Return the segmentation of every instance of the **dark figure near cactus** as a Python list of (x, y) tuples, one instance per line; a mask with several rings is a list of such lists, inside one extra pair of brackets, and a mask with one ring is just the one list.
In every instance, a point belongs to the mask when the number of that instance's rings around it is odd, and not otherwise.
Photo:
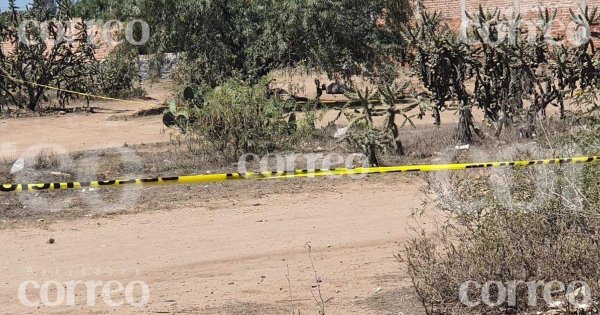
[(320, 81), (319, 79), (315, 79), (314, 83), (315, 82), (317, 94), (316, 99), (321, 99), (319, 98), (323, 95), (323, 91), (327, 90), (326, 89), (325, 84), (321, 85)]
[(322, 96), (324, 91), (328, 94), (344, 94), (344, 90), (341, 84), (337, 83), (339, 82), (331, 83), (330, 85), (326, 86), (326, 84), (321, 84), (320, 80), (319, 79), (315, 79), (315, 84), (317, 92), (317, 99), (318, 99)]
[(344, 90), (342, 86), (342, 85), (337, 82), (336, 82), (327, 86), (327, 94), (344, 94)]

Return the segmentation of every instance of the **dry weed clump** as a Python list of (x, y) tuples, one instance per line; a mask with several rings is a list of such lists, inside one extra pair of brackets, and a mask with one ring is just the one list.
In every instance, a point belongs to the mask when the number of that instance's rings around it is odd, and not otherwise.
[[(397, 258), (407, 266), (415, 290), (427, 314), (537, 314), (543, 314), (551, 310), (563, 314), (597, 314), (600, 297), (600, 253), (598, 246), (600, 239), (600, 168), (596, 165), (557, 165), (515, 169), (491, 170), (433, 175), (429, 177), (429, 192), (436, 196), (427, 201), (441, 212), (445, 218), (434, 234), (424, 233), (407, 243)], [(459, 297), (460, 286), (470, 281), (480, 284), (495, 281), (504, 284), (514, 283), (514, 302), (508, 297), (496, 305), (482, 303), (482, 290), (472, 286), (467, 292), (468, 301), (480, 301), (477, 306), (467, 305)], [(527, 283), (552, 284), (554, 280), (566, 284), (581, 281), (588, 283), (591, 302), (578, 306), (567, 301), (569, 297), (564, 289), (553, 292), (553, 304), (544, 299), (543, 285), (532, 293)], [(489, 300), (497, 302), (501, 292), (493, 287), (489, 292)]]
[(34, 169), (39, 170), (47, 170), (54, 169), (58, 168), (61, 164), (60, 158), (53, 151), (45, 150), (41, 150), (34, 158)]

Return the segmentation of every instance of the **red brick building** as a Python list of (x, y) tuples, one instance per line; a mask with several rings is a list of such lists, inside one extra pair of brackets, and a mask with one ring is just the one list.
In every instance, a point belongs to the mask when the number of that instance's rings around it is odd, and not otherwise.
[(468, 12), (476, 12), (480, 4), (485, 8), (498, 8), (509, 15), (513, 12), (519, 12), (525, 17), (536, 17), (539, 8), (557, 9), (560, 17), (570, 19), (569, 9), (577, 11), (580, 5), (593, 7), (596, 6), (600, 7), (600, 0), (506, 0), (416, 0), (421, 2), (427, 10), (441, 12), (444, 18), (454, 25), (458, 25), (461, 20), (462, 12), (466, 10)]
[(499, 8), (505, 16), (510, 17), (515, 12), (520, 12), (524, 22), (535, 22), (538, 17), (538, 10), (543, 9), (557, 10), (557, 19), (552, 25), (552, 30), (564, 34), (574, 29), (574, 25), (571, 21), (571, 16), (569, 9), (578, 12), (580, 6), (600, 7), (600, 0), (415, 0), (420, 2), (429, 12), (436, 11), (441, 13), (443, 18), (448, 24), (451, 27), (458, 30), (461, 23), (468, 19), (463, 12), (475, 13), (479, 10), (479, 5), (489, 9)]

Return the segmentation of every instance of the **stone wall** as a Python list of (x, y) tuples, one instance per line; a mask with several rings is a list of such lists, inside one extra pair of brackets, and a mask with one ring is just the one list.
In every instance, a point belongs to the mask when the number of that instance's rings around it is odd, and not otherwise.
[[(161, 64), (160, 73), (160, 79), (171, 79), (177, 63), (177, 54), (169, 53), (165, 54)], [(150, 80), (150, 67), (152, 60), (151, 56), (143, 55), (139, 57), (138, 62), (140, 77), (142, 81), (146, 81)]]

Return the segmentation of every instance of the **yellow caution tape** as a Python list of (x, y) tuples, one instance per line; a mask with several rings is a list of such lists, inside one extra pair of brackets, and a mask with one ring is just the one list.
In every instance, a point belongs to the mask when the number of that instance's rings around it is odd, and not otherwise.
[[(137, 101), (128, 100), (86, 93), (65, 89), (56, 87), (23, 80), (12, 77), (4, 74), (0, 74), (0, 76), (4, 77), (12, 81), (35, 86), (43, 87), (51, 90), (60, 91), (87, 97), (99, 99), (129, 103), (134, 104), (138, 104), (147, 105), (148, 103)], [(340, 104), (344, 104), (348, 102), (348, 100), (319, 100), (320, 103), (324, 105)], [(382, 101), (376, 100), (369, 100), (370, 103), (379, 103)], [(307, 104), (307, 102), (303, 101), (296, 102), (300, 105)]]
[(126, 100), (122, 99), (103, 96), (80, 92), (55, 87), (51, 86), (28, 81), (26, 81), (11, 77), (7, 75), (0, 74), (0, 76), (7, 78), (12, 81), (20, 82), (24, 84), (30, 84), (36, 86), (43, 87), (52, 90), (65, 92), (78, 95), (83, 96), (100, 99), (115, 101), (124, 102), (134, 104), (138, 104), (147, 105), (148, 103), (138, 101)]
[(96, 181), (88, 182), (51, 183), (35, 184), (6, 184), (0, 186), (0, 192), (17, 192), (95, 188), (160, 185), (173, 184), (189, 184), (222, 182), (230, 180), (255, 179), (279, 179), (328, 176), (340, 176), (410, 172), (452, 171), (482, 168), (513, 167), (522, 167), (538, 165), (550, 165), (573, 164), (590, 163), (600, 160), (599, 156), (590, 156), (588, 157), (581, 157), (535, 160), (528, 160), (508, 162), (470, 163), (444, 164), (360, 168), (341, 168), (330, 170), (317, 169), (313, 170), (280, 171), (253, 173), (239, 173), (194, 175), (171, 177), (161, 177), (141, 179)]

